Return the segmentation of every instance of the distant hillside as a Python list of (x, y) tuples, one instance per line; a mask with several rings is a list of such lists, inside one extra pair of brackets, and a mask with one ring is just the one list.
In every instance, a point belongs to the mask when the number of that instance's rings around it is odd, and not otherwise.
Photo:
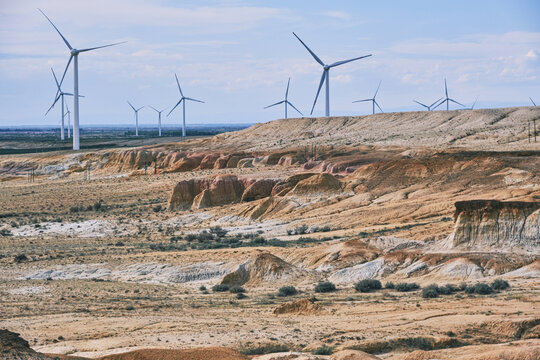
[[(515, 108), (419, 112), (386, 113), (353, 117), (330, 117), (283, 119), (256, 125), (244, 130), (214, 136), (212, 143), (232, 145), (245, 150), (267, 149), (310, 144), (325, 146), (330, 145), (365, 145), (442, 148), (453, 147), (465, 147), (490, 150), (496, 149), (539, 148), (534, 144), (528, 145), (528, 127), (531, 120), (531, 135), (533, 130), (533, 120), (537, 120), (537, 129), (540, 130), (540, 107), (519, 107)], [(540, 145), (540, 135), (537, 141)]]

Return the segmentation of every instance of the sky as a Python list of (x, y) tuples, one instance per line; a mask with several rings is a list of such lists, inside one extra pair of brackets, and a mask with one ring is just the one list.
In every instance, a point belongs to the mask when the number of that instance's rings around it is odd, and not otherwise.
[[(540, 0), (413, 1), (322, 1), (316, 0), (251, 1), (81, 0), (0, 0), (0, 126), (43, 125), (59, 125), (61, 113), (59, 104), (45, 117), (45, 113), (54, 100), (56, 88), (50, 69), (62, 74), (70, 53), (61, 38), (36, 8), (42, 9), (75, 48), (86, 48), (122, 41), (128, 43), (80, 54), (79, 59), (79, 80), (81, 125), (128, 125), (134, 123), (134, 114), (126, 101), (145, 108), (139, 112), (139, 124), (148, 125), (157, 124), (157, 115), (148, 105), (158, 108), (172, 107), (180, 99), (174, 76), (178, 74), (184, 95), (205, 101), (204, 104), (188, 102), (186, 109), (187, 122), (194, 124), (228, 123), (232, 124), (264, 122), (284, 117), (283, 106), (263, 108), (284, 98), (287, 81), (291, 77), (289, 99), (305, 116), (309, 116), (323, 69), (293, 35), (293, 31), (326, 63), (372, 54), (372, 56), (334, 68), (330, 71), (330, 115), (362, 115), (371, 113), (371, 104), (352, 101), (371, 97), (382, 80), (377, 100), (385, 112), (422, 110), (413, 100), (429, 104), (444, 95), (444, 79), (447, 79), (450, 97), (470, 107), (478, 96), (477, 107), (530, 106), (529, 96), (540, 105)], [(169, 117), (163, 116), (164, 125), (181, 124), (181, 109), (177, 108)], [(62, 86), (65, 92), (73, 92), (73, 72), (71, 66)], [(313, 116), (324, 116), (324, 92), (314, 108)], [(74, 100), (66, 98), (71, 109)]]

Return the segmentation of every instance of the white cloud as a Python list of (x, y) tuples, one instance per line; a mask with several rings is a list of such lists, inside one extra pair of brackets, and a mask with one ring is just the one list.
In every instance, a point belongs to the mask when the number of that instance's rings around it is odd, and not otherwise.
[(351, 17), (349, 13), (343, 11), (335, 10), (331, 10), (333, 11), (328, 11), (321, 13), (325, 16), (340, 20), (347, 20), (351, 19)]

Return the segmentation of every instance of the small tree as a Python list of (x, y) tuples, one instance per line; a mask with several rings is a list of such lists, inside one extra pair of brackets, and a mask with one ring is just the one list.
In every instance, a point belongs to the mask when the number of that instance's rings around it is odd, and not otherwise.
[(314, 287), (315, 292), (323, 293), (336, 291), (336, 287), (333, 283), (329, 282), (320, 282)]
[(356, 291), (365, 293), (381, 289), (382, 288), (382, 284), (379, 280), (371, 279), (364, 279), (355, 284), (355, 289)]

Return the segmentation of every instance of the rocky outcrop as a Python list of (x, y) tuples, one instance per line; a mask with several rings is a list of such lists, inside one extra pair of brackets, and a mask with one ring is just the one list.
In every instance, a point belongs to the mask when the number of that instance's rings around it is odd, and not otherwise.
[(178, 210), (191, 208), (198, 209), (224, 205), (244, 201), (251, 201), (267, 197), (271, 194), (272, 189), (278, 181), (273, 179), (240, 179), (236, 176), (232, 175), (218, 175), (210, 178), (182, 180), (173, 188), (168, 201), (170, 210)]
[(302, 180), (298, 182), (294, 188), (292, 189), (291, 193), (300, 195), (313, 194), (326, 193), (333, 192), (337, 192), (341, 191), (341, 183), (335, 176), (325, 173), (317, 174)]
[(18, 334), (5, 329), (0, 329), (0, 358), (6, 360), (51, 360), (52, 358), (36, 352), (32, 349), (30, 347), (28, 342), (22, 338)]
[(273, 313), (276, 315), (314, 315), (319, 314), (325, 312), (323, 307), (319, 304), (315, 303), (316, 302), (312, 299), (305, 298), (294, 301), (285, 303), (281, 305), (274, 309)]
[(446, 245), (450, 248), (500, 249), (518, 248), (537, 249), (540, 245), (540, 202), (531, 202), (511, 201), (507, 202), (491, 200), (456, 201), (455, 205), (456, 209), (454, 217), (455, 223), (454, 232), (448, 237)]
[(224, 276), (220, 283), (230, 285), (242, 285), (251, 287), (255, 287), (265, 283), (276, 283), (293, 281), (297, 281), (302, 277), (309, 276), (308, 271), (301, 269), (269, 253), (262, 253), (242, 264), (234, 271)]

